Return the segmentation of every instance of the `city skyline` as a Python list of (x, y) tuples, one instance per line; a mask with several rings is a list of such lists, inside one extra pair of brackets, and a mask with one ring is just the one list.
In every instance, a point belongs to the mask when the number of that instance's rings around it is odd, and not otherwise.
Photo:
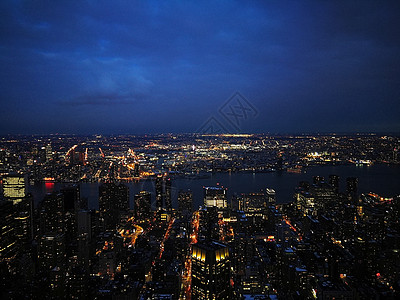
[[(400, 287), (398, 254), (400, 250), (400, 158), (399, 153), (400, 137), (388, 135), (347, 135), (183, 134), (124, 136), (86, 135), (7, 136), (0, 139), (0, 278), (0, 299), (7, 299), (187, 299), (370, 299), (398, 299)], [(234, 125), (236, 119), (227, 119)]]
[[(345, 2), (243, 2), (160, 2), (156, 1), (127, 3), (120, 1), (93, 3), (89, 1), (51, 3), (2, 1), (0, 5), (0, 28), (1, 90), (0, 134), (48, 134), (52, 133), (101, 134), (129, 134), (198, 132), (210, 120), (222, 125), (226, 132), (266, 133), (329, 132), (400, 132), (398, 96), (400, 35), (399, 4), (394, 1), (376, 2), (357, 1)], [(221, 112), (237, 91), (253, 109), (251, 117), (240, 123), (230, 123)]]

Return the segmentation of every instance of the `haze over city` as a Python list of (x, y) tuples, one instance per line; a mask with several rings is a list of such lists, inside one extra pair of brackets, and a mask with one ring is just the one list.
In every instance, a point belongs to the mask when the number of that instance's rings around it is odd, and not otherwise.
[(0, 6), (0, 87), (1, 95), (0, 134), (65, 133), (125, 133), (196, 132), (206, 120), (214, 116), (221, 121), (218, 111), (236, 91), (244, 96), (257, 112), (257, 116), (241, 123), (235, 131), (280, 133), (291, 132), (398, 132), (400, 128), (399, 118), (400, 38), (399, 5), (397, 1), (201, 1), (55, 1), (1, 1)]

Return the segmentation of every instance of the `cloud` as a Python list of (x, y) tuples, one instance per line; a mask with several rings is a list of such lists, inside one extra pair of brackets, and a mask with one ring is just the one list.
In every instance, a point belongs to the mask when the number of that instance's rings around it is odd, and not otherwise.
[[(146, 124), (146, 117), (152, 116), (152, 126), (162, 132), (169, 125), (175, 130), (187, 131), (186, 126), (195, 120), (208, 117), (212, 110), (236, 91), (241, 91), (262, 112), (276, 112), (268, 118), (259, 118), (255, 128), (275, 129), (289, 128), (288, 119), (299, 128), (309, 129), (319, 125), (312, 116), (322, 112), (330, 124), (324, 128), (333, 128), (345, 122), (357, 122), (355, 128), (381, 128), (383, 123), (397, 124), (396, 117), (400, 112), (397, 104), (400, 66), (400, 31), (399, 4), (393, 1), (378, 2), (368, 1), (336, 1), (332, 2), (310, 1), (167, 1), (4, 1), (0, 2), (0, 84), (2, 111), (0, 115), (5, 120), (10, 120), (9, 115), (23, 115), (28, 130), (55, 111), (80, 125), (77, 130), (85, 130), (83, 125), (86, 121), (93, 124), (110, 111), (109, 119), (122, 128), (127, 125), (122, 117), (128, 105), (134, 105), (136, 123)], [(373, 116), (376, 111), (382, 112), (374, 124), (367, 122), (365, 116)], [(15, 125), (2, 123), (4, 132)], [(49, 128), (57, 128), (58, 124), (51, 121)], [(182, 124), (172, 124), (171, 119), (178, 120)]]
[(75, 98), (67, 101), (61, 102), (63, 104), (72, 106), (101, 105), (112, 105), (112, 106), (116, 105), (135, 104), (138, 97), (131, 95), (109, 94), (102, 94), (92, 94), (82, 95)]

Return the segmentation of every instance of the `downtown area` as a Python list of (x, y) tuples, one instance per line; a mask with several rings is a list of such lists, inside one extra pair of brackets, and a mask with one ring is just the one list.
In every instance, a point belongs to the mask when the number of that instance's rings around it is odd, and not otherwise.
[(312, 299), (400, 299), (400, 184), (389, 184), (400, 181), (400, 138), (395, 135), (363, 134), (305, 134), (299, 135), (231, 134), (84, 135), (9, 135), (0, 137), (0, 299)]

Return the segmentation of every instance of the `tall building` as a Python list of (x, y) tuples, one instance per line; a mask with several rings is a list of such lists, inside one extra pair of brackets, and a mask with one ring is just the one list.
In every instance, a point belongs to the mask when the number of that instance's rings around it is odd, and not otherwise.
[(313, 184), (317, 185), (320, 184), (325, 181), (325, 178), (322, 176), (316, 175), (318, 176), (313, 176)]
[(354, 177), (348, 177), (346, 181), (347, 185), (346, 189), (347, 195), (353, 199), (353, 200), (357, 200), (358, 194), (358, 178)]
[(256, 219), (263, 219), (266, 215), (266, 195), (263, 193), (251, 193), (247, 194), (242, 194), (242, 195), (239, 199), (239, 210), (245, 212), (246, 216), (250, 218), (255, 222)]
[(21, 246), (29, 244), (33, 238), (33, 206), (34, 208), (33, 202), (33, 198), (32, 194), (29, 194), (14, 206), (16, 213), (15, 217), (16, 235), (19, 242)]
[(172, 210), (172, 194), (171, 196), (172, 181), (170, 177), (161, 175), (158, 175), (155, 182), (156, 200), (156, 208), (159, 209), (164, 208), (168, 210)]
[(230, 260), (228, 247), (222, 244), (214, 241), (209, 241), (207, 242), (200, 242), (193, 245), (191, 261), (192, 261), (192, 299), (230, 299), (231, 294), (230, 281)]
[(204, 205), (207, 207), (215, 206), (219, 208), (226, 208), (227, 206), (227, 200), (226, 189), (222, 187), (204, 187)]
[(242, 194), (242, 195), (239, 199), (239, 210), (247, 212), (254, 211), (252, 210), (260, 208), (265, 208), (266, 206), (266, 195), (263, 193), (250, 193), (248, 194)]
[(0, 200), (0, 259), (0, 263), (6, 260), (12, 258), (16, 254), (17, 250), (17, 241), (15, 223), (15, 211), (13, 205), (10, 201)]
[(11, 201), (15, 204), (21, 201), (26, 196), (27, 190), (27, 179), (26, 175), (20, 174), (7, 174), (9, 175), (4, 175), (2, 179), (3, 183), (3, 195), (6, 200), (10, 200)]
[(60, 193), (54, 193), (50, 194), (47, 194), (44, 198), (40, 204), (39, 210), (40, 214), (40, 228), (41, 234), (54, 233), (61, 233), (65, 231), (64, 224), (64, 195)]
[(340, 179), (338, 175), (329, 175), (329, 184), (334, 187), (336, 192), (339, 192), (339, 185)]
[(190, 212), (192, 211), (193, 194), (191, 190), (185, 190), (187, 191), (180, 190), (178, 196), (178, 210), (181, 212), (185, 211)]
[(151, 193), (147, 191), (142, 191), (134, 196), (135, 208), (135, 215), (137, 219), (149, 218), (150, 217), (152, 212), (151, 207)]
[(50, 143), (48, 144), (47, 144), (45, 148), (45, 152), (46, 160), (47, 162), (52, 160), (53, 159), (52, 148)]
[(140, 176), (140, 164), (137, 162), (135, 162), (134, 167), (133, 176), (139, 178)]
[(15, 235), (20, 247), (30, 242), (33, 237), (33, 226), (32, 222), (33, 210), (33, 197), (31, 194), (27, 194), (27, 176), (22, 174), (10, 174), (3, 177), (3, 195), (5, 200), (8, 201), (14, 205), (13, 207), (15, 220), (14, 224), (15, 228)]
[(164, 191), (163, 196), (165, 204), (165, 208), (170, 211), (171, 209), (172, 211), (172, 199), (171, 190), (172, 182), (170, 177), (166, 177), (164, 180)]
[(66, 256), (64, 234), (58, 234), (50, 233), (45, 235), (41, 236), (38, 247), (38, 257), (39, 265), (44, 268), (48, 270), (52, 269), (56, 267), (62, 268), (65, 264), (66, 260)]
[(61, 189), (61, 192), (64, 196), (64, 207), (65, 211), (70, 211), (72, 212), (77, 211), (81, 209), (87, 209), (87, 205), (84, 204), (86, 203), (81, 202), (80, 195), (80, 186), (78, 185), (71, 185), (73, 186), (68, 186)]
[(268, 188), (266, 190), (267, 201), (267, 205), (271, 205), (275, 206), (276, 202), (276, 193), (274, 189)]
[(109, 183), (103, 183), (99, 188), (99, 209), (102, 216), (104, 220), (105, 230), (114, 230), (119, 223), (120, 219), (121, 212), (129, 210), (129, 190), (127, 186), (123, 184)]
[(163, 206), (163, 179), (162, 175), (158, 175), (156, 178), (155, 183), (156, 201), (156, 208), (157, 210), (162, 208)]

